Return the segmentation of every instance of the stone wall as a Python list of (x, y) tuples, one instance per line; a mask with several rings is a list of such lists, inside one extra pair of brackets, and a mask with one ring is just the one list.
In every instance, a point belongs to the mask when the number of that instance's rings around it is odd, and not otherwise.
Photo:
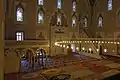
[[(45, 39), (49, 39), (50, 35), (50, 31), (51, 25), (50, 27), (50, 22), (54, 22), (56, 21), (51, 19), (55, 12), (58, 10), (56, 6), (57, 0), (45, 1), (44, 0), (44, 4), (43, 9), (45, 13), (45, 17), (44, 24), (37, 24), (37, 16), (38, 8), (39, 8), (37, 4), (37, 0), (31, 1), (28, 0), (24, 1), (19, 1), (21, 2), (24, 9), (24, 22), (22, 23), (17, 23), (16, 20), (16, 16), (15, 18), (16, 14), (15, 14), (17, 3), (18, 5), (18, 1), (12, 0), (10, 1), (8, 1), (8, 8), (6, 12), (6, 23), (5, 23), (6, 25), (5, 34), (6, 32), (5, 36), (6, 40), (12, 40), (10, 39), (14, 40), (15, 38), (15, 32), (18, 31), (24, 31), (25, 33), (25, 39), (40, 39), (36, 36), (40, 33), (44, 38), (45, 36)], [(61, 11), (63, 14), (66, 20), (67, 24), (67, 30), (65, 34), (68, 35), (68, 33), (73, 32), (74, 32), (78, 33), (79, 31), (79, 25), (80, 21), (79, 20), (80, 16), (83, 17), (85, 16), (88, 17), (88, 26), (90, 26), (91, 18), (90, 8), (88, 4), (88, 1), (86, 0), (76, 0), (77, 2), (77, 9), (75, 14), (77, 17), (77, 23), (76, 27), (72, 27), (72, 14), (73, 16), (72, 7), (72, 0), (68, 1), (70, 0), (64, 0), (62, 4), (62, 8)], [(12, 29), (10, 30), (9, 31), (9, 26)], [(67, 3), (67, 7), (66, 5)]]
[(16, 73), (20, 72), (20, 58), (21, 57), (17, 56), (18, 55), (14, 52), (11, 53), (10, 51), (8, 55), (4, 57), (4, 63), (5, 61), (4, 65), (4, 69), (5, 73)]
[[(90, 31), (94, 34), (93, 35), (97, 37), (98, 35), (97, 36), (98, 32), (102, 37), (109, 38), (117, 38), (118, 34), (116, 33), (120, 33), (120, 24), (117, 22), (120, 22), (118, 18), (120, 17), (118, 16), (117, 16), (120, 9), (120, 4), (119, 6), (120, 1), (118, 0), (112, 0), (113, 2), (112, 6), (112, 10), (108, 11), (108, 0), (96, 0), (96, 2), (94, 6), (92, 20), (93, 20), (93, 24), (90, 29), (92, 30)], [(99, 14), (101, 14), (103, 18), (103, 26), (102, 27), (98, 27), (98, 18)]]

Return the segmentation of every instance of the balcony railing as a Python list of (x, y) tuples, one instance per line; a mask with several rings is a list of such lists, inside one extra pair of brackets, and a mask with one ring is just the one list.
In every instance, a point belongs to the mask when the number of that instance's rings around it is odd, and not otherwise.
[(29, 45), (28, 46), (41, 45), (49, 45), (49, 40), (25, 40), (21, 41), (11, 40), (5, 40), (5, 46), (22, 46), (27, 45), (25, 46)]
[(67, 39), (62, 40), (65, 41), (73, 41), (73, 40), (76, 41), (81, 41), (79, 40), (84, 41), (90, 41), (88, 40), (93, 41), (115, 41), (113, 42), (117, 41), (115, 42), (120, 42), (120, 39), (118, 38), (79, 38), (75, 39), (77, 38), (73, 39), (73, 37), (72, 40), (71, 39), (72, 38), (67, 38)]

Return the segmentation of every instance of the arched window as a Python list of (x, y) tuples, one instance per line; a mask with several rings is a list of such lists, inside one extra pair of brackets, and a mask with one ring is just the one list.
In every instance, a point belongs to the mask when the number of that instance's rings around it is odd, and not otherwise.
[(60, 9), (61, 9), (61, 0), (57, 0), (57, 8)]
[(43, 11), (39, 11), (38, 14), (38, 23), (41, 24), (44, 22), (44, 15)]
[(76, 16), (73, 16), (72, 19), (72, 27), (75, 27), (76, 25)]
[(112, 10), (112, 0), (108, 0), (108, 11)]
[(76, 1), (73, 1), (72, 4), (73, 8), (72, 6), (72, 11), (75, 12), (76, 12)]
[(43, 5), (43, 0), (38, 0), (38, 5)]
[(98, 21), (98, 27), (102, 27), (103, 25), (103, 17), (100, 15), (99, 14)]
[(84, 19), (84, 27), (87, 27), (88, 25), (88, 20), (86, 16)]
[(16, 19), (17, 21), (22, 22), (24, 17), (24, 11), (22, 7), (17, 7), (16, 12)]
[(57, 25), (61, 25), (61, 15), (60, 12), (57, 16)]

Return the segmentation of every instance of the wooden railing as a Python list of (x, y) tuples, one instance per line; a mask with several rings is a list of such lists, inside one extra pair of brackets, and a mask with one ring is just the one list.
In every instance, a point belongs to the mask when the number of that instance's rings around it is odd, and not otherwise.
[[(88, 41), (91, 41), (91, 39), (89, 35), (84, 29), (80, 29), (82, 30), (84, 35), (86, 35), (86, 36), (88, 39)], [(96, 46), (95, 47), (94, 43), (90, 43), (92, 48), (93, 48), (94, 52), (94, 53), (98, 53)]]

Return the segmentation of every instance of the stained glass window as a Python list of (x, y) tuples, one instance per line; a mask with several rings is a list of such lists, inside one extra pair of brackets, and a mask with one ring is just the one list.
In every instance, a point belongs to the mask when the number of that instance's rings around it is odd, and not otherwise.
[(102, 27), (103, 25), (103, 20), (102, 16), (99, 16), (98, 21), (98, 27)]
[(87, 27), (88, 25), (88, 21), (86, 17), (84, 19), (84, 27)]
[(77, 11), (76, 10), (76, 3), (77, 2), (73, 1), (73, 12)]
[(38, 13), (38, 23), (41, 24), (43, 23), (44, 15), (42, 11), (41, 11), (39, 12)]
[(112, 10), (112, 0), (108, 0), (108, 10)]
[(57, 8), (61, 9), (61, 0), (57, 0)]
[(16, 13), (17, 21), (23, 21), (23, 8), (19, 7), (18, 6)]
[(61, 14), (58, 14), (57, 17), (57, 25), (61, 25)]
[(72, 18), (72, 27), (75, 27), (76, 25), (76, 17), (74, 15)]
[(43, 5), (43, 0), (38, 0), (38, 5)]

